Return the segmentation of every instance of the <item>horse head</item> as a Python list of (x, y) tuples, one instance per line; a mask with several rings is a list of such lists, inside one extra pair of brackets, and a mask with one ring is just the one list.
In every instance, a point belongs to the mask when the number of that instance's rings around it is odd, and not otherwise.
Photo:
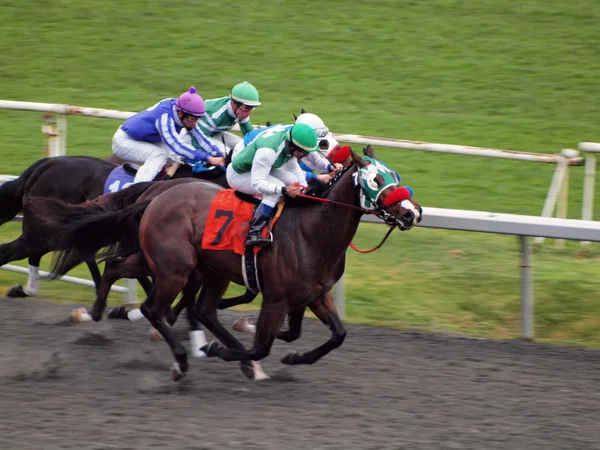
[(375, 210), (376, 214), (390, 226), (397, 226), (402, 230), (408, 230), (421, 221), (422, 217), (422, 207), (412, 199), (412, 188), (400, 185), (400, 178), (398, 174), (392, 171), (376, 157), (374, 150), (370, 145), (363, 150), (364, 158), (353, 152), (351, 154), (354, 165), (358, 167), (354, 177), (354, 185), (361, 187), (360, 198), (361, 206), (367, 209)]

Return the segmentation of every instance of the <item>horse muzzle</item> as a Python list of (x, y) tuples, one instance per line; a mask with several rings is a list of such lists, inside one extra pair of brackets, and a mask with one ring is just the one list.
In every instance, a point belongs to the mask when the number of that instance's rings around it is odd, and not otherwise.
[(403, 211), (395, 217), (395, 222), (398, 227), (402, 230), (408, 230), (418, 224), (422, 219), (422, 207), (416, 207), (408, 200), (404, 200), (401, 205), (403, 209)]

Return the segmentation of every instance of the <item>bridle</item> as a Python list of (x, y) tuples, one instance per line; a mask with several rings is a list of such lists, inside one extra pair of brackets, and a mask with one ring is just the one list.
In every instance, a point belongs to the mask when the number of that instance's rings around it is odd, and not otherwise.
[[(373, 210), (350, 204), (335, 201), (324, 198), (318, 197), (314, 195), (309, 195), (300, 193), (296, 196), (299, 197), (309, 199), (323, 203), (329, 204), (361, 212), (363, 214), (372, 214), (384, 221), (384, 223), (390, 227), (381, 242), (373, 248), (368, 250), (359, 250), (351, 241), (350, 247), (358, 253), (370, 253), (380, 248), (386, 241), (392, 232), (397, 226), (396, 217), (388, 212), (384, 209), (378, 206)], [(328, 184), (331, 185), (337, 181), (349, 168), (348, 167), (336, 174)]]

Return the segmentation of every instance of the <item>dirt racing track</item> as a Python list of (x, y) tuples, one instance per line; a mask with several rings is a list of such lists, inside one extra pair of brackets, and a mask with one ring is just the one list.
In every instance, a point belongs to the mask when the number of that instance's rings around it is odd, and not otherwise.
[[(289, 347), (304, 352), (327, 340), (330, 332), (318, 322), (305, 320), (302, 339), (292, 344), (278, 342), (262, 367), (273, 379), (257, 383), (244, 378), (236, 364), (213, 359), (192, 361), (189, 376), (177, 384), (171, 381), (168, 370), (172, 360), (166, 344), (148, 340), (148, 322), (107, 321), (72, 325), (65, 319), (74, 305), (58, 305), (42, 301), (0, 299), (0, 449), (431, 449), (600, 449), (600, 351), (558, 347), (523, 342), (501, 342), (402, 332), (379, 328), (348, 326), (348, 337), (343, 346), (313, 366), (291, 367), (280, 364), (278, 359)], [(241, 314), (227, 311), (220, 316), (229, 324)], [(183, 322), (175, 326), (184, 338), (187, 334)], [(247, 345), (251, 336), (242, 336)]]

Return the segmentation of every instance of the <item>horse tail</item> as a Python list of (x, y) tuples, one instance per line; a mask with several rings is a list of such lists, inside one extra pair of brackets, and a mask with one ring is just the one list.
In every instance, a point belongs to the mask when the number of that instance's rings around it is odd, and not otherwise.
[(48, 198), (30, 197), (24, 205), (24, 213), (36, 219), (30, 221), (36, 233), (43, 233), (53, 239), (53, 246), (57, 251), (53, 264), (52, 271), (56, 277), (63, 275), (76, 265), (74, 261), (78, 262), (95, 259), (96, 254), (101, 248), (115, 245), (121, 242), (137, 242), (137, 232), (143, 212), (151, 201), (149, 200), (133, 204), (124, 209), (115, 211), (108, 209), (99, 202), (89, 202), (77, 205), (73, 205), (56, 199)]
[(27, 169), (17, 178), (11, 181), (6, 182), (0, 185), (0, 225), (1, 225), (11, 220), (22, 210), (23, 204), (22, 205), (23, 196), (27, 183), (32, 175), (37, 169), (39, 167), (46, 162), (50, 158), (43, 158), (36, 162)]
[[(120, 211), (105, 211), (82, 219), (68, 226), (61, 236), (61, 251), (57, 254), (53, 263), (52, 271), (56, 278), (63, 275), (79, 261), (93, 259), (101, 248), (108, 248), (103, 252), (105, 256), (116, 252), (118, 246), (121, 250), (119, 254), (130, 254), (139, 248), (138, 231), (142, 215), (151, 200), (145, 201), (133, 204)], [(108, 258), (103, 256), (104, 261)]]
[(102, 196), (92, 201), (93, 203), (97, 203), (108, 210), (114, 211), (123, 209), (135, 203), (141, 195), (145, 193), (154, 183), (152, 182), (141, 182), (132, 185), (124, 190)]

